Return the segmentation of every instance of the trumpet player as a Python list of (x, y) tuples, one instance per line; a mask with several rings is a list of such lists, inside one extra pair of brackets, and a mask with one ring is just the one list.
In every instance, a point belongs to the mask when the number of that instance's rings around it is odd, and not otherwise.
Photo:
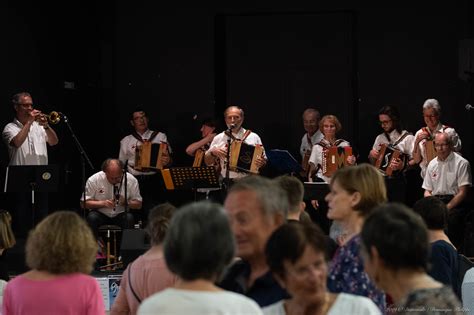
[[(9, 156), (9, 165), (48, 165), (48, 157), (47, 144), (52, 146), (58, 144), (58, 138), (56, 133), (49, 125), (47, 117), (38, 110), (34, 109), (31, 95), (25, 91), (12, 96), (12, 102), (15, 112), (15, 118), (4, 127), (2, 135), (4, 142), (8, 148)], [(14, 227), (20, 225), (21, 229), (15, 231), (16, 235), (21, 234), (25, 235), (31, 227), (43, 217), (47, 215), (47, 193), (37, 193), (35, 200), (36, 205), (33, 213), (37, 217), (32, 220), (31, 210), (31, 194), (25, 193), (21, 196), (18, 194), (14, 205), (17, 210), (13, 219)]]

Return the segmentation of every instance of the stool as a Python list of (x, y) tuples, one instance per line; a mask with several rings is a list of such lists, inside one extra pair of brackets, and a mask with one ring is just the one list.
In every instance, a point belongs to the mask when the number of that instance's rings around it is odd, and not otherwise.
[[(106, 234), (106, 260), (107, 270), (113, 269), (108, 265), (114, 264), (118, 262), (117, 239), (117, 233), (123, 231), (120, 227), (116, 225), (103, 225), (99, 227), (99, 234)], [(111, 247), (114, 247), (112, 252)]]

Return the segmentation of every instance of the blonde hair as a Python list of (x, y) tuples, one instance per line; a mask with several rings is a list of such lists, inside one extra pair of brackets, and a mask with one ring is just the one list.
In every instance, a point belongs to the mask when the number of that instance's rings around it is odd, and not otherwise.
[(340, 122), (336, 116), (332, 115), (326, 115), (322, 117), (319, 123), (319, 128), (322, 133), (323, 131), (323, 126), (325, 121), (327, 120), (331, 122), (335, 125), (336, 129), (336, 133), (337, 133), (342, 130), (342, 126)]
[(48, 216), (43, 220), (30, 232), (26, 246), (26, 260), (27, 266), (33, 269), (49, 272), (55, 274), (66, 274), (78, 272), (89, 274), (92, 270), (98, 248), (92, 232), (86, 222), (76, 213), (69, 211), (58, 211)]
[(354, 208), (354, 210), (360, 212), (361, 215), (366, 216), (372, 212), (373, 208), (387, 201), (387, 193), (384, 179), (380, 172), (373, 166), (367, 163), (364, 163), (359, 165), (342, 168), (337, 171), (336, 172), (331, 179), (331, 187), (336, 180), (339, 186), (349, 193), (359, 192), (361, 196), (359, 203)]
[(0, 249), (6, 249), (11, 248), (16, 244), (16, 240), (12, 230), (11, 225), (12, 219), (10, 214), (7, 210), (0, 209)]

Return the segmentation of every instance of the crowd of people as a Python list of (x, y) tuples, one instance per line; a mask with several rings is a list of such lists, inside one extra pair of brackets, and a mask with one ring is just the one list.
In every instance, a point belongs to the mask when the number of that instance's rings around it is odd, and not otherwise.
[[(402, 127), (401, 118), (395, 106), (383, 106), (377, 115), (383, 132), (377, 136), (368, 156), (370, 163), (358, 163), (349, 141), (336, 137), (342, 126), (336, 115), (331, 114), (321, 117), (317, 109), (309, 108), (303, 112), (304, 135), (301, 141), (301, 172), (274, 178), (258, 175), (259, 170), (270, 164), (262, 142), (257, 133), (243, 127), (245, 110), (237, 106), (229, 106), (224, 113), (225, 130), (219, 133), (214, 119), (202, 121), (202, 138), (187, 147), (186, 153), (195, 158), (193, 167), (205, 166), (214, 169), (222, 184), (221, 188), (201, 190), (209, 200), (194, 201), (178, 208), (167, 202), (161, 169), (173, 165), (172, 150), (166, 134), (148, 129), (148, 118), (143, 108), (134, 109), (129, 119), (133, 132), (121, 140), (119, 157), (105, 159), (101, 170), (87, 179), (79, 204), (87, 211), (84, 219), (72, 211), (47, 211), (47, 197), (33, 218), (24, 201), (17, 203), (11, 218), (7, 211), (0, 211), (0, 256), (15, 244), (15, 236), (27, 236), (26, 261), (30, 271), (14, 277), (6, 286), (3, 302), (3, 314), (74, 314), (103, 314), (105, 309), (97, 282), (90, 276), (98, 249), (100, 227), (106, 225), (118, 226), (123, 230), (133, 228), (138, 221), (145, 223), (151, 246), (149, 250), (128, 265), (123, 272), (119, 294), (111, 309), (111, 314), (361, 314), (408, 313), (425, 309), (434, 314), (446, 312), (461, 313), (461, 284), (458, 277), (458, 255), (474, 245), (465, 240), (464, 228), (471, 209), (467, 199), (472, 180), (469, 162), (460, 154), (461, 141), (454, 128), (440, 124), (441, 108), (437, 100), (429, 99), (422, 105), (426, 125), (413, 135)], [(59, 140), (44, 114), (34, 108), (31, 95), (23, 91), (11, 99), (17, 116), (2, 132), (10, 154), (10, 165), (48, 165), (47, 144), (56, 145)], [(408, 202), (407, 172), (418, 169), (423, 193), (413, 205)], [(307, 196), (304, 191), (308, 185), (326, 185), (328, 194)], [(0, 265), (0, 273), (8, 273), (8, 266)], [(239, 154), (244, 145), (252, 151)], [(32, 198), (18, 194), (15, 198)]]

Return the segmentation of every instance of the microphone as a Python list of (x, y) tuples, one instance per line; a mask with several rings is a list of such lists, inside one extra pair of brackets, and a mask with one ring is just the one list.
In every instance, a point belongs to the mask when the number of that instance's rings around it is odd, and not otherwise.
[(229, 130), (231, 130), (235, 128), (237, 126), (234, 124), (230, 124), (228, 127)]
[(120, 195), (119, 188), (115, 185), (113, 185), (114, 194), (115, 204), (115, 208), (114, 206), (113, 210), (116, 211), (116, 206), (120, 205), (119, 204)]
[(473, 108), (474, 110), (474, 106), (471, 105), (471, 104), (466, 104), (465, 109), (468, 111), (472, 110)]

